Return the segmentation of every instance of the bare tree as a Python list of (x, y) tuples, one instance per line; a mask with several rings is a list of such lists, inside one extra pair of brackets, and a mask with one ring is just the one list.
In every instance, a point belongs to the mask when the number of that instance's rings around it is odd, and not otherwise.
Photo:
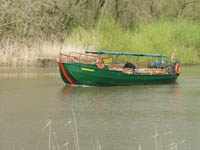
[(180, 17), (181, 16), (183, 12), (186, 7), (192, 4), (200, 3), (200, 0), (196, 0), (190, 1), (183, 0), (179, 2), (181, 3), (178, 5), (180, 5), (176, 13), (176, 17)]
[(97, 21), (98, 21), (100, 14), (101, 9), (103, 8), (105, 4), (105, 0), (99, 0), (96, 12), (94, 18), (95, 23)]
[(115, 7), (116, 17), (115, 18), (118, 22), (118, 20), (120, 17), (119, 4), (120, 6), (119, 1), (120, 0), (115, 0)]

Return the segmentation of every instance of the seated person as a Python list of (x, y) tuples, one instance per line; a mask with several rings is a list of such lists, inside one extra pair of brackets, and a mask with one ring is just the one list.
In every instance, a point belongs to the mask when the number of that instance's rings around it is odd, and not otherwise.
[(126, 62), (123, 68), (132, 68), (133, 70), (136, 69), (136, 66), (133, 64), (129, 62)]

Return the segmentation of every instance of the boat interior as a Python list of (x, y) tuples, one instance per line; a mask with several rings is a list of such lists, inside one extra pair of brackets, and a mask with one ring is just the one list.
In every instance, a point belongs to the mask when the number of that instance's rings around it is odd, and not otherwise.
[(114, 71), (120, 71), (125, 74), (132, 75), (160, 75), (175, 74), (179, 74), (180, 72), (180, 63), (171, 60), (166, 58), (158, 57), (151, 58), (151, 57), (128, 56), (124, 56), (116, 55), (115, 56), (109, 55), (104, 55), (92, 54), (84, 53), (70, 52), (72, 53), (64, 54), (60, 53), (60, 60), (64, 63), (82, 63), (91, 66), (96, 67), (99, 69)]

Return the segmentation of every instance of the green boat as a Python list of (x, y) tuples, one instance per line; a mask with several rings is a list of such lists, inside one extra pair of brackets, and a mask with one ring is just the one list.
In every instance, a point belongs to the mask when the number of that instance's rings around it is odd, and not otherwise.
[(76, 85), (81, 85), (104, 86), (123, 86), (143, 84), (157, 84), (170, 83), (175, 82), (180, 74), (180, 61), (171, 59), (164, 55), (156, 54), (129, 53), (121, 52), (96, 51), (87, 51), (84, 53), (79, 53), (73, 52), (66, 54), (60, 52), (59, 57), (59, 65), (61, 77), (63, 81), (67, 84)]

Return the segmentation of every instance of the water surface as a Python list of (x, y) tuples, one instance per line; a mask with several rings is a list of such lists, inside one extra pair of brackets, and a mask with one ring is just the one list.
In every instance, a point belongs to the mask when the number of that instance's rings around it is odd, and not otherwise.
[(63, 149), (76, 150), (78, 146), (82, 150), (92, 150), (96, 149), (111, 150), (138, 150), (140, 146), (142, 150), (159, 150), (166, 150), (170, 148), (170, 144), (184, 150), (189, 149), (194, 150), (198, 150), (200, 146), (200, 72), (200, 66), (186, 67), (182, 68), (182, 72), (176, 83), (161, 85), (142, 85), (125, 87), (75, 87), (65, 86), (58, 73), (58, 68), (1, 68), (0, 71), (0, 135), (0, 149), (7, 150), (40, 150), (49, 149), (49, 128), (43, 129), (49, 120), (52, 120), (51, 129), (51, 150)]

